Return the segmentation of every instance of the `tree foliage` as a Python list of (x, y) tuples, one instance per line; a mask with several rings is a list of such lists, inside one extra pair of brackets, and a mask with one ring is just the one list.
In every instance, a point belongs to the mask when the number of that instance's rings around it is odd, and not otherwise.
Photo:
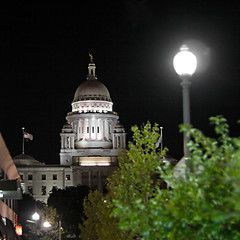
[[(145, 176), (140, 174), (134, 174), (140, 179), (133, 181), (133, 187), (129, 182), (125, 189), (121, 183), (122, 179), (128, 178), (128, 173), (131, 175), (133, 171), (130, 166), (126, 168), (122, 166), (125, 170), (120, 173), (117, 179), (120, 180), (119, 186), (114, 185), (114, 192), (120, 192), (114, 195), (113, 206), (114, 206), (113, 215), (119, 219), (119, 225), (121, 229), (130, 230), (141, 236), (141, 239), (236, 239), (240, 239), (240, 217), (239, 213), (240, 207), (240, 173), (240, 138), (230, 138), (229, 133), (228, 124), (224, 118), (219, 116), (210, 118), (210, 123), (214, 125), (217, 138), (211, 138), (207, 137), (199, 130), (186, 126), (181, 127), (182, 131), (187, 131), (187, 134), (192, 137), (192, 141), (188, 145), (191, 151), (189, 162), (187, 169), (187, 174), (178, 178), (173, 177), (174, 170), (167, 165), (155, 167), (160, 173), (162, 178), (169, 184), (167, 189), (154, 188), (154, 191), (146, 191), (152, 194), (147, 195), (148, 199), (143, 197), (143, 193), (142, 189), (149, 189), (145, 186)], [(135, 167), (135, 161), (143, 162), (143, 157), (138, 157), (140, 152), (143, 152), (146, 146), (139, 150), (143, 144), (141, 134), (134, 145), (129, 151), (136, 149), (133, 155), (128, 155)], [(140, 184), (141, 179), (143, 187), (139, 194), (135, 194), (136, 184)], [(150, 155), (156, 156), (156, 153), (152, 147)], [(153, 188), (152, 184), (147, 177), (148, 184)], [(150, 141), (149, 145), (152, 146)]]
[(53, 190), (48, 199), (48, 206), (55, 208), (61, 219), (63, 229), (65, 230), (65, 234), (72, 234), (76, 236), (78, 238), (80, 232), (79, 231), (78, 225), (84, 221), (85, 216), (83, 212), (83, 203), (84, 199), (88, 194), (90, 190), (91, 189), (87, 186), (80, 186), (80, 185), (76, 187), (68, 187), (64, 189), (53, 189)]
[[(60, 225), (59, 227), (60, 216), (57, 214), (57, 210), (51, 207), (45, 206), (40, 210), (40, 215), (41, 217), (38, 224), (39, 228), (37, 232), (37, 239), (42, 240), (50, 240), (48, 239), (54, 240), (58, 240), (59, 238), (59, 230), (61, 231), (63, 231), (59, 229)], [(49, 222), (51, 226), (47, 228), (43, 227), (43, 223), (45, 222), (47, 221)]]
[(112, 209), (111, 204), (111, 194), (109, 193), (105, 196), (101, 193), (96, 190), (90, 193), (84, 202), (84, 212), (87, 218), (83, 224), (79, 226), (81, 233), (80, 235), (82, 240), (89, 240), (93, 239), (102, 240), (113, 240), (111, 239), (120, 240), (127, 240), (132, 238), (129, 232), (123, 231), (118, 228), (117, 223), (117, 219), (111, 216)]
[[(88, 219), (83, 230), (84, 239), (124, 239), (123, 233), (129, 233), (128, 239), (156, 240), (169, 239), (197, 239), (201, 240), (208, 239), (220, 240), (227, 239), (240, 239), (240, 156), (240, 137), (232, 139), (229, 135), (229, 127), (226, 120), (220, 116), (210, 118), (210, 123), (214, 126), (216, 137), (212, 138), (205, 136), (201, 131), (190, 126), (181, 126), (181, 131), (185, 131), (193, 138), (188, 145), (191, 153), (186, 168), (186, 174), (176, 178), (175, 169), (171, 167), (169, 163), (162, 164), (162, 153), (155, 148), (155, 144), (159, 136), (157, 124), (152, 127), (149, 123), (141, 129), (133, 126), (133, 142), (129, 142), (129, 150), (119, 158), (119, 168), (109, 179), (109, 193), (104, 197), (98, 192), (90, 194), (84, 205)], [(103, 238), (104, 234), (101, 230), (107, 230), (111, 223), (114, 227), (118, 226), (121, 230), (118, 235), (123, 237), (115, 238)], [(161, 188), (161, 180), (168, 184), (166, 188)], [(111, 234), (113, 235), (118, 229), (113, 228)], [(103, 200), (108, 197), (107, 205)], [(93, 233), (92, 237), (89, 233)]]
[[(27, 239), (37, 240), (58, 239), (59, 235), (59, 227), (58, 223), (59, 223), (60, 217), (57, 213), (56, 210), (51, 207), (45, 206), (47, 205), (42, 202), (33, 200), (33, 197), (27, 194), (23, 194), (23, 199), (19, 201), (19, 221), (23, 228), (23, 232), (22, 239), (24, 239), (29, 240)], [(32, 215), (36, 212), (39, 214), (40, 218), (39, 220), (33, 220)], [(51, 225), (52, 226), (48, 228), (44, 228), (43, 224), (47, 220)]]
[(129, 149), (126, 153), (119, 156), (119, 167), (109, 179), (109, 188), (112, 194), (114, 199), (119, 199), (123, 202), (128, 204), (137, 199), (142, 201), (147, 204), (150, 197), (151, 198), (159, 187), (160, 183), (160, 179), (156, 177), (160, 172), (159, 167), (162, 163), (162, 158), (165, 153), (165, 149), (163, 153), (156, 148), (156, 143), (160, 137), (159, 129), (156, 123), (153, 128), (149, 122), (141, 129), (136, 126), (132, 127), (133, 135), (133, 142), (129, 142)]

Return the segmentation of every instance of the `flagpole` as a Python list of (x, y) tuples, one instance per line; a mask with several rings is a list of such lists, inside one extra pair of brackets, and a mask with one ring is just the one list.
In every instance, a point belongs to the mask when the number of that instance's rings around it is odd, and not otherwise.
[(22, 127), (22, 154), (24, 154), (24, 129), (26, 128)]

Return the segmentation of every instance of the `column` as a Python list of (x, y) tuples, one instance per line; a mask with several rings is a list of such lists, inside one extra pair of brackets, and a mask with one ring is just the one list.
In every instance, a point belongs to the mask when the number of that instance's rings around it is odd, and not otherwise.
[(71, 149), (74, 149), (74, 136), (72, 136), (71, 139)]
[(88, 134), (87, 131), (87, 125), (88, 127), (87, 120), (88, 119), (84, 119), (84, 136), (83, 138), (85, 141)]
[(108, 130), (109, 132), (108, 127), (108, 122), (105, 118), (104, 123), (104, 132), (105, 140), (108, 140)]
[(104, 136), (103, 135), (103, 123), (101, 119), (98, 119), (99, 132), (98, 137), (99, 140), (103, 140)]
[(61, 149), (65, 148), (64, 147), (64, 144), (63, 143), (64, 139), (62, 135), (61, 137)]
[(65, 148), (69, 148), (67, 146), (67, 137), (65, 136), (64, 142)]
[(106, 119), (102, 120), (102, 131), (103, 135), (101, 136), (103, 136), (103, 140), (105, 140), (106, 136), (105, 131), (105, 120)]
[(79, 184), (82, 185), (82, 172), (79, 172), (79, 177), (80, 181)]
[(115, 142), (116, 138), (115, 140), (115, 134), (113, 134), (112, 143), (113, 141), (113, 149), (117, 148), (115, 146), (116, 143)]
[(126, 141), (125, 132), (123, 135), (123, 148), (126, 148)]
[(98, 183), (98, 189), (101, 193), (102, 191), (102, 184), (101, 173), (99, 170)]
[(76, 131), (77, 137), (76, 135), (78, 141), (80, 138), (80, 121), (77, 121), (76, 124)]
[(88, 183), (89, 187), (91, 187), (91, 172), (89, 170), (89, 180), (88, 178), (89, 182)]

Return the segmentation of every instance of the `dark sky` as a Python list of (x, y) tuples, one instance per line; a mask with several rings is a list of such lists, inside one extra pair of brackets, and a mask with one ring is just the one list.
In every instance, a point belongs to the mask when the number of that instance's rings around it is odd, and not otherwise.
[(172, 59), (181, 44), (187, 41), (199, 56), (199, 71), (192, 77), (191, 96), (191, 118), (193, 125), (208, 135), (212, 133), (208, 123), (208, 117), (222, 114), (227, 118), (231, 127), (231, 136), (239, 136), (239, 127), (236, 123), (239, 118), (240, 62), (240, 11), (237, 5), (227, 3), (223, 4), (218, 1), (190, 1), (195, 3), (172, 5), (158, 1), (81, 1), (80, 4), (62, 2), (4, 4), (0, 5), (1, 29), (0, 45), (1, 65), (1, 74), (0, 103), (1, 111), (0, 124), (2, 133), (12, 156), (21, 154), (22, 136), (21, 129), (23, 125), (26, 130), (34, 135), (34, 141), (26, 143), (25, 151), (39, 160), (48, 163), (59, 163), (60, 138), (59, 134), (65, 121), (66, 114), (71, 111), (71, 103), (78, 85), (86, 79), (89, 60), (88, 51), (92, 52), (97, 69), (98, 79), (107, 86), (114, 104), (114, 109), (131, 137), (130, 128), (134, 124), (141, 125), (148, 120), (152, 123), (156, 122), (164, 127), (164, 145), (168, 147), (172, 156), (178, 159), (182, 157), (182, 138), (178, 126), (182, 121), (182, 92), (179, 79), (172, 66)]

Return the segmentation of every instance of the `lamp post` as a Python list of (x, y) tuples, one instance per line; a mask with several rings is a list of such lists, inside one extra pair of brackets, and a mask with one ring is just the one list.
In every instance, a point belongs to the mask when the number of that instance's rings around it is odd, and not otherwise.
[[(181, 83), (183, 96), (183, 121), (184, 125), (190, 124), (190, 93), (189, 95), (190, 90), (189, 89), (191, 84), (190, 79), (191, 77), (194, 73), (197, 67), (197, 59), (195, 55), (191, 52), (189, 51), (187, 46), (186, 45), (182, 45), (179, 52), (176, 54), (173, 60), (173, 65), (176, 72), (179, 76), (182, 81)], [(189, 157), (189, 150), (187, 146), (187, 144), (190, 140), (188, 136), (187, 138), (186, 132), (184, 132), (184, 142), (183, 147), (184, 153), (184, 157), (187, 158)]]
[[(63, 239), (61, 237), (62, 226), (61, 228), (61, 220), (59, 220), (58, 223), (58, 230), (59, 240)], [(43, 224), (43, 227), (46, 228), (50, 228), (52, 225), (47, 221), (46, 220)]]

